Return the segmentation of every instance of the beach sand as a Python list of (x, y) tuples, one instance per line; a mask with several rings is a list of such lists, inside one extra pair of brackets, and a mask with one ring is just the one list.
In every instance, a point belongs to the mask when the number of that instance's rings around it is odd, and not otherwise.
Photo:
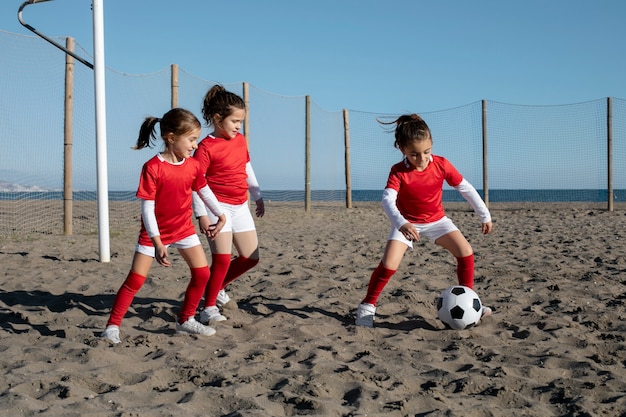
[(420, 242), (408, 254), (380, 297), (374, 329), (353, 326), (355, 309), (364, 296), (371, 272), (380, 259), (390, 225), (379, 203), (356, 203), (352, 209), (320, 204), (307, 213), (302, 204), (266, 202), (266, 217), (257, 220), (262, 261), (228, 288), (232, 300), (223, 310), (229, 320), (216, 324), (217, 334), (211, 337), (175, 335), (174, 323), (189, 277), (187, 266), (177, 252), (171, 251), (172, 268), (155, 265), (121, 325), (122, 344), (113, 345), (100, 338), (116, 292), (127, 274), (139, 224), (111, 234), (111, 262), (98, 262), (98, 235), (34, 234), (0, 238), (0, 415), (13, 416), (416, 416), (626, 416), (626, 210), (622, 207), (613, 212), (571, 204), (491, 205), (495, 231), (483, 237), (478, 219), (467, 204), (448, 205), (448, 214), (467, 237), (476, 252), (476, 292), (495, 313), (470, 330), (447, 330), (437, 318), (434, 303), (440, 291), (456, 283), (454, 257), (431, 242)]

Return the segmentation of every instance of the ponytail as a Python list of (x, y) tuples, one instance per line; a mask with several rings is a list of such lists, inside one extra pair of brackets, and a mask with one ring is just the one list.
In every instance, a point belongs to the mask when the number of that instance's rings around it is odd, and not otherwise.
[(139, 150), (147, 147), (152, 148), (156, 139), (156, 132), (155, 130), (156, 124), (160, 122), (162, 119), (150, 116), (146, 117), (140, 128), (139, 135), (136, 144), (132, 149)]
[(407, 114), (399, 116), (396, 120), (390, 122), (383, 122), (378, 120), (379, 123), (385, 125), (395, 125), (395, 139), (394, 146), (397, 148), (405, 147), (409, 143), (415, 141), (419, 141), (428, 139), (432, 140), (430, 129), (422, 117), (417, 114)]
[(166, 113), (160, 118), (150, 116), (145, 118), (141, 126), (137, 142), (133, 149), (139, 150), (147, 147), (151, 149), (157, 137), (156, 132), (156, 124), (160, 123), (160, 134), (164, 141), (169, 133), (180, 136), (197, 128), (201, 128), (201, 123), (193, 113), (183, 108), (173, 108)]
[(211, 87), (204, 97), (202, 111), (203, 118), (208, 125), (214, 124), (213, 117), (217, 116), (220, 120), (225, 118), (233, 112), (233, 109), (247, 109), (244, 101), (240, 96), (225, 89), (222, 85), (217, 84)]

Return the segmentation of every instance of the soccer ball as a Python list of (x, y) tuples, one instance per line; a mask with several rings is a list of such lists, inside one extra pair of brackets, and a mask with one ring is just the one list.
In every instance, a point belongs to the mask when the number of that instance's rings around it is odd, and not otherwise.
[(456, 285), (443, 290), (437, 300), (437, 317), (447, 326), (456, 330), (460, 330), (470, 328), (478, 323), (482, 315), (482, 304), (476, 292), (469, 288), (464, 286)]

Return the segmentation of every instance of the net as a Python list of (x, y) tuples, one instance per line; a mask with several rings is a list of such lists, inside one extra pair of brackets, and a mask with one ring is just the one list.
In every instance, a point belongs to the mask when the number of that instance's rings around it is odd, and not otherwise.
[[(480, 101), (456, 108), (439, 111), (415, 110), (426, 120), (433, 134), (433, 154), (445, 156), (482, 194), (488, 186), (490, 202), (587, 202), (591, 205), (606, 207), (610, 177), (613, 185), (615, 202), (626, 202), (626, 100), (614, 98), (612, 103), (612, 170), (609, 178), (608, 105), (607, 99), (552, 106), (526, 106), (489, 101)], [(95, 109), (93, 71), (78, 61), (74, 65), (72, 144), (64, 144), (65, 54), (39, 38), (0, 31), (0, 202), (0, 235), (28, 233), (64, 233), (64, 148), (70, 148), (72, 165), (71, 180), (72, 226), (75, 233), (97, 233)], [(304, 202), (308, 180), (313, 201), (343, 203), (346, 198), (346, 152), (349, 156), (352, 201), (379, 201), (391, 166), (402, 158), (394, 146), (393, 127), (379, 124), (397, 119), (395, 114), (348, 111), (349, 131), (344, 132), (344, 111), (327, 111), (311, 100), (307, 116), (307, 96), (287, 97), (268, 92), (252, 85), (248, 87), (249, 143), (252, 162), (265, 199), (269, 201)], [(139, 203), (134, 197), (142, 164), (163, 148), (160, 142), (153, 149), (133, 150), (140, 124), (146, 116), (160, 116), (172, 106), (172, 68), (148, 74), (133, 75), (106, 68), (107, 167), (109, 190), (111, 232), (139, 227)], [(201, 119), (202, 100), (206, 91), (218, 81), (197, 77), (181, 69), (178, 73), (178, 106), (191, 110)], [(445, 201), (463, 201), (458, 192), (446, 186), (443, 193)], [(486, 107), (487, 160), (483, 160), (483, 103)], [(307, 119), (310, 127), (310, 177), (306, 175)], [(244, 83), (223, 84), (226, 89), (244, 96)], [(77, 54), (89, 58), (80, 45), (76, 45)], [(485, 169), (488, 173), (486, 185), (482, 174)], [(349, 137), (349, 150), (345, 146), (346, 133)]]

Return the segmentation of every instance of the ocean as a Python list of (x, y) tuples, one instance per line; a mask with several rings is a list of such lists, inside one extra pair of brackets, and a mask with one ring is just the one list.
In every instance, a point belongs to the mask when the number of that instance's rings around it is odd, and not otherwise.
[[(607, 190), (589, 189), (551, 190), (545, 189), (537, 190), (489, 189), (489, 202), (605, 202), (609, 199)], [(63, 200), (63, 191), (5, 191), (0, 193), (0, 200)], [(306, 193), (302, 190), (263, 190), (263, 196), (266, 201), (293, 202), (304, 201)], [(312, 190), (311, 195), (311, 200), (321, 202), (345, 201), (345, 190)], [(380, 201), (382, 197), (382, 190), (352, 190), (352, 202), (371, 202)], [(135, 201), (135, 191), (108, 191), (109, 201)], [(97, 201), (97, 193), (93, 191), (74, 191), (73, 196), (73, 201)], [(455, 190), (444, 190), (443, 195), (444, 202), (460, 202), (464, 201), (463, 197)], [(614, 190), (613, 201), (618, 202), (626, 202), (626, 189)], [(482, 190), (477, 191), (484, 197)]]

